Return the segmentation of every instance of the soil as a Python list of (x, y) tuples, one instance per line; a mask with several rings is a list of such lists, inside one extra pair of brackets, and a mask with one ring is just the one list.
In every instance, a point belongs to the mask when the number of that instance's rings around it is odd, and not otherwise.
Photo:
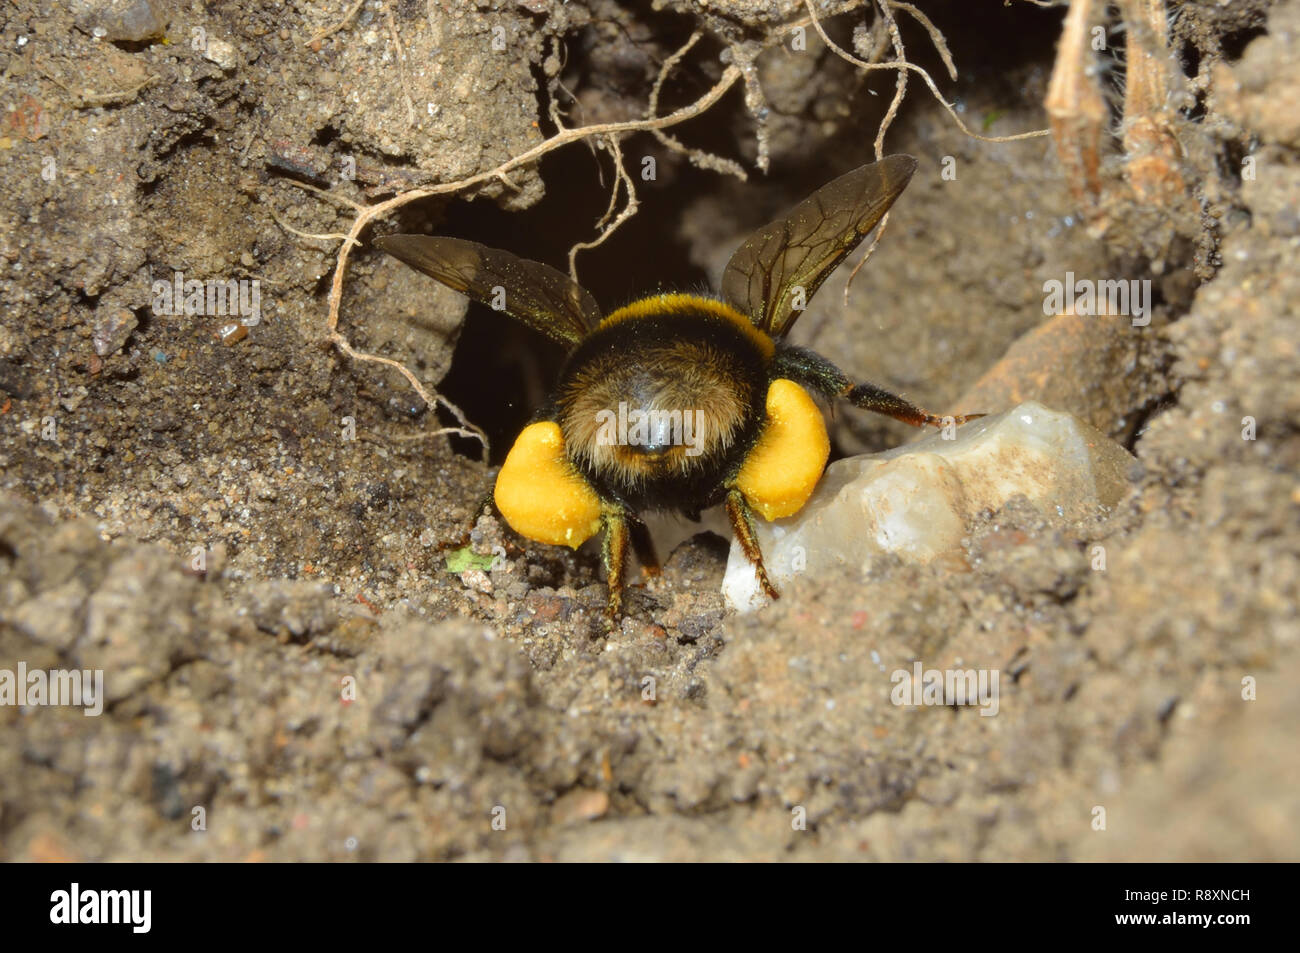
[[(1112, 113), (1099, 172), (1105, 223), (1082, 213), (1051, 137), (985, 143), (965, 135), (914, 72), (884, 145), (921, 165), (845, 301), (846, 266), (823, 289), (793, 334), (849, 371), (942, 412), (1000, 411), (1028, 397), (1080, 416), (1133, 450), (1141, 465), (1122, 504), (1081, 521), (1051, 521), (1015, 501), (973, 526), (961, 559), (801, 578), (764, 612), (728, 613), (719, 591), (728, 542), (687, 523), (658, 580), (636, 579), (620, 629), (606, 633), (600, 554), (535, 545), (476, 511), (512, 438), (542, 398), (560, 355), (549, 344), (367, 247), (368, 228), (345, 271), (339, 329), (356, 349), (397, 360), (492, 438), (486, 462), (475, 440), (434, 434), (456, 418), (426, 404), (396, 370), (347, 357), (328, 341), (328, 298), (340, 242), (360, 205), (489, 172), (567, 126), (641, 119), (662, 66), (697, 29), (704, 35), (662, 84), (660, 115), (697, 101), (735, 62), (747, 80), (671, 135), (742, 168), (746, 181), (637, 132), (619, 141), (640, 205), (607, 242), (577, 255), (578, 276), (607, 310), (656, 288), (707, 288), (745, 235), (835, 175), (869, 160), (897, 73), (860, 71), (828, 52), (811, 27), (798, 51), (789, 28), (807, 14), (797, 0), (436, 2), (368, 0), (343, 24), (350, 2), (188, 3), (183, 0), (12, 0), (0, 27), (0, 668), (104, 670), (106, 701), (98, 718), (71, 707), (0, 705), (0, 860), (1300, 860), (1298, 644), (1300, 637), (1300, 267), (1300, 2), (1171, 3), (1180, 101), (1169, 115), (1177, 200), (1143, 201), (1122, 144), (1123, 23), (1105, 23), (1119, 48), (1096, 58)], [(563, 268), (571, 245), (596, 238), (614, 181), (609, 149), (581, 140), (475, 187), (405, 205), (374, 229), (455, 233)], [(899, 20), (909, 59), (929, 71), (970, 131), (992, 138), (1040, 129), (1064, 7), (918, 2), (950, 45), (959, 78), (950, 80), (923, 26)], [(1075, 275), (1152, 281), (1151, 324), (1043, 312), (1043, 283)], [(924, 666), (1001, 671), (999, 712), (892, 704), (890, 672)], [(154, 282), (258, 280), (261, 321), (231, 334), (238, 317), (157, 312)], [(835, 455), (878, 450), (913, 438), (911, 429), (840, 406), (831, 419)], [(848, 50), (868, 48), (866, 9), (831, 18), (825, 28)]]

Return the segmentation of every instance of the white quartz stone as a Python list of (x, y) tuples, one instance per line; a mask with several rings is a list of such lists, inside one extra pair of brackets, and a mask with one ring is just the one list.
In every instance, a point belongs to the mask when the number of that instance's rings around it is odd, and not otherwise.
[[(1073, 416), (1028, 401), (1005, 413), (976, 420), (957, 429), (950, 440), (941, 433), (885, 452), (842, 459), (830, 465), (810, 500), (796, 516), (768, 523), (756, 517), (756, 529), (770, 578), (779, 590), (800, 572), (815, 573), (839, 566), (867, 567), (874, 556), (891, 552), (906, 562), (925, 563), (944, 553), (958, 552), (972, 522), (982, 510), (995, 510), (1019, 493), (1049, 517), (1066, 523), (1115, 504), (1127, 490), (1133, 457), (1115, 442)], [(766, 603), (750, 564), (734, 538), (722, 587), (729, 605), (746, 612)]]

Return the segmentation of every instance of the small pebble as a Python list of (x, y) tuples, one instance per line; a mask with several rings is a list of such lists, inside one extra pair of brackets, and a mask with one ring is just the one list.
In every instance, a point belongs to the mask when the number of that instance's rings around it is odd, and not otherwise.
[(92, 341), (95, 353), (101, 357), (105, 357), (116, 352), (123, 347), (132, 332), (138, 326), (138, 320), (132, 312), (126, 309), (115, 309), (97, 323), (93, 335)]
[(239, 322), (231, 322), (220, 327), (216, 334), (223, 344), (228, 345), (232, 345), (242, 340), (248, 336), (248, 327)]

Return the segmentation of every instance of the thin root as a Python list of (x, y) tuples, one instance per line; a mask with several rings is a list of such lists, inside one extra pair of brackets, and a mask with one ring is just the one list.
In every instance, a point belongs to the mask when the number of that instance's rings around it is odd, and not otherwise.
[[(611, 135), (607, 139), (614, 163), (616, 178), (611, 194), (610, 204), (605, 214), (597, 225), (602, 231), (596, 239), (588, 242), (579, 242), (570, 249), (568, 256), (570, 276), (577, 282), (576, 256), (579, 251), (594, 248), (602, 244), (625, 222), (636, 213), (639, 204), (632, 179), (625, 169), (620, 146), (616, 137)], [(610, 222), (617, 204), (620, 182), (627, 191), (627, 203), (620, 213)]]
[[(495, 169), (453, 182), (408, 190), (378, 204), (360, 207), (343, 200), (357, 209), (357, 214), (339, 249), (328, 299), (326, 338), (345, 355), (360, 361), (374, 362), (394, 367), (404, 376), (429, 407), (440, 403), (455, 415), (467, 434), (480, 441), (485, 460), (488, 452), (488, 442), (485, 434), (467, 421), (460, 410), (444, 398), (428, 391), (408, 368), (397, 361), (356, 351), (338, 329), (344, 278), (352, 248), (359, 243), (360, 234), (370, 223), (409, 203), (428, 197), (459, 192), (493, 180), (502, 180), (511, 185), (507, 172), (522, 167), (565, 145), (598, 136), (614, 137), (626, 133), (662, 129), (694, 118), (714, 105), (740, 78), (740, 71), (733, 65), (725, 70), (717, 83), (697, 101), (666, 116), (633, 121), (606, 123), (562, 130), (536, 146), (506, 161)], [(630, 195), (629, 206), (620, 218), (631, 215), (634, 208), (634, 195)], [(296, 182), (301, 187), (322, 191)]]
[(304, 45), (308, 46), (321, 40), (344, 28), (361, 8), (366, 0), (356, 0), (340, 21), (329, 27), (324, 28), (305, 41)]
[[(874, 146), (877, 159), (883, 158), (883, 141), (885, 134), (895, 115), (905, 90), (902, 77), (909, 70), (919, 74), (935, 97), (965, 135), (983, 142), (1008, 142), (1050, 135), (1049, 128), (1003, 137), (987, 137), (975, 133), (966, 126), (952, 105), (944, 99), (930, 75), (926, 70), (906, 60), (896, 22), (889, 8), (903, 9), (915, 16), (929, 32), (951, 74), (957, 75), (938, 30), (918, 10), (909, 9), (910, 5), (889, 0), (878, 0), (878, 7), (887, 26), (894, 46), (896, 59), (886, 63), (870, 63), (847, 52), (830, 38), (823, 27), (811, 0), (804, 0), (810, 22), (828, 48), (838, 56), (862, 70), (895, 69), (900, 71), (900, 80), (894, 97), (879, 130)], [(882, 219), (875, 238), (846, 281), (844, 292), (846, 302), (853, 278), (872, 254), (888, 221), (887, 213)]]
[[(657, 129), (651, 129), (652, 134), (668, 149), (686, 157), (695, 167), (732, 175), (743, 181), (747, 180), (747, 173), (737, 162), (705, 151), (688, 147), (672, 136)], [(666, 59), (650, 93), (647, 118), (653, 118), (657, 115), (659, 98), (662, 86), (670, 72), (702, 37), (704, 32), (697, 30), (676, 52)]]

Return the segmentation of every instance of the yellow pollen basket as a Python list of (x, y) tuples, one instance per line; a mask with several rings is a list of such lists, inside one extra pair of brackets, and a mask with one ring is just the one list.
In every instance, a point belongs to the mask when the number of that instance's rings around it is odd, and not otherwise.
[(829, 456), (829, 441), (821, 411), (802, 387), (788, 379), (776, 379), (770, 386), (766, 396), (767, 421), (758, 442), (746, 458), (734, 484), (750, 504), (768, 521), (792, 515), (803, 506), (819, 482)]
[(562, 431), (555, 422), (543, 421), (531, 424), (522, 431), (512, 447), (497, 477), (494, 493), (495, 504), (507, 522), (515, 531), (532, 540), (553, 545), (564, 545), (576, 549), (599, 530), (601, 522), (601, 504), (597, 495), (566, 458)]

